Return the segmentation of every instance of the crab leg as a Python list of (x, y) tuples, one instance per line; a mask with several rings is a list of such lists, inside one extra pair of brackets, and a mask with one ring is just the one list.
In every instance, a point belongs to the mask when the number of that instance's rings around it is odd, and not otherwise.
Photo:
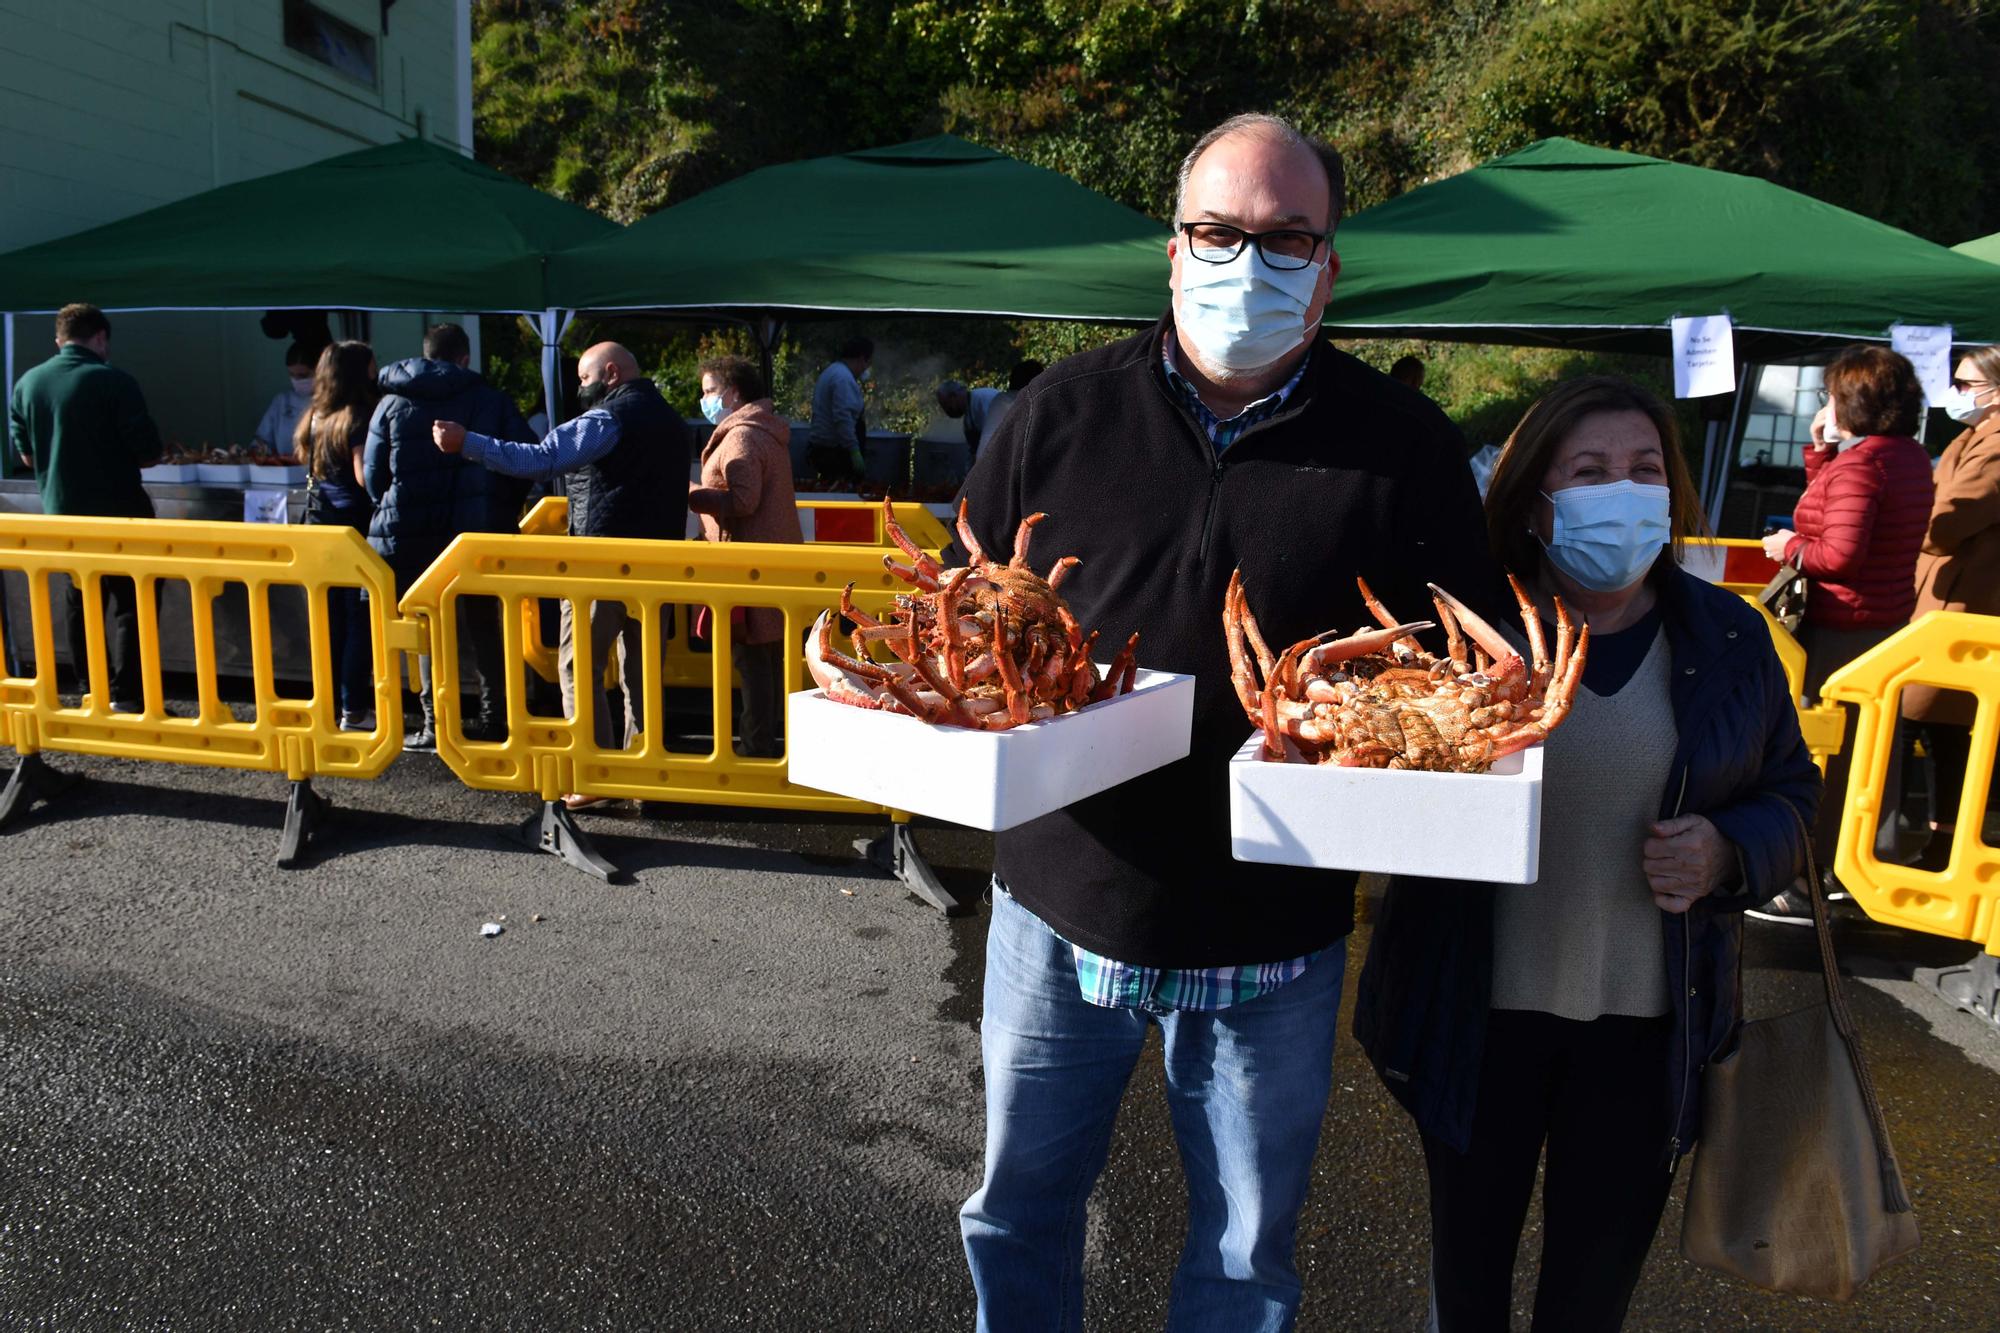
[(942, 638), (945, 667), (952, 684), (961, 690), (965, 687), (965, 664), (962, 637), (963, 631), (957, 609), (959, 592), (969, 574), (969, 569), (960, 569), (953, 572), (937, 593), (936, 610), (939, 632)]
[(1517, 578), (1510, 572), (1507, 579), (1516, 597), (1531, 652), (1533, 672), (1531, 689), (1538, 694), (1544, 689), (1553, 672), (1539, 611)]
[(911, 562), (911, 569), (917, 577), (909, 579), (930, 590), (935, 588), (937, 578), (942, 568), (934, 557), (917, 545), (894, 518), (893, 501), (885, 495), (883, 503), (884, 531), (891, 541)]
[[(1361, 596), (1367, 609), (1383, 628), (1395, 627), (1398, 623), (1382, 603), (1378, 600), (1365, 580), (1357, 575), (1356, 582)], [(1407, 637), (1396, 641), (1396, 646), (1408, 648), (1413, 651), (1421, 651), (1421, 646), (1415, 639)]]
[[(1226, 642), (1230, 658), (1232, 683), (1249, 720), (1253, 726), (1262, 725), (1263, 713), (1256, 669), (1250, 659), (1249, 636), (1254, 633), (1255, 621), (1247, 606), (1240, 570), (1233, 573), (1226, 593), (1223, 619)], [(1275, 674), (1275, 667), (1265, 648), (1259, 655), (1265, 679), (1268, 683)], [(1256, 645), (1262, 649), (1261, 635)]]
[(968, 514), (969, 501), (961, 497), (956, 523), (956, 530), (961, 542), (966, 548), (970, 564), (976, 566), (989, 563), (988, 557), (970, 525)]
[(1018, 666), (1005, 640), (1004, 610), (997, 621), (993, 656), (1005, 693), (1009, 715), (1017, 726), (1028, 721), (1029, 703)]
[(1009, 562), (1010, 567), (1027, 569), (1027, 554), (1032, 528), (1047, 517), (1046, 513), (1036, 512), (1023, 518), (1017, 530), (1012, 557)]
[(1071, 571), (1081, 563), (1080, 557), (1066, 556), (1061, 558), (1051, 570), (1046, 581), (1051, 591), (1056, 590)]

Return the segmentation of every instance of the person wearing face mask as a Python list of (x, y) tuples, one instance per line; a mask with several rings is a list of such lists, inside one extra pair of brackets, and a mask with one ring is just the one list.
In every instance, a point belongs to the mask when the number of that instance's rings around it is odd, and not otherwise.
[[(628, 348), (606, 341), (587, 348), (578, 361), (580, 415), (554, 428), (539, 442), (524, 442), (472, 432), (459, 422), (440, 420), (432, 428), (433, 443), (443, 456), (462, 458), (498, 474), (531, 482), (566, 481), (569, 536), (682, 540), (686, 535), (691, 438), (686, 423), (642, 373)], [(643, 726), (644, 666), (642, 622), (624, 602), (600, 600), (590, 603), (588, 630), (592, 661), (600, 671), (610, 652), (617, 651), (623, 692), (624, 746), (635, 745)], [(562, 601), (558, 660), (565, 715), (575, 717), (574, 644), (577, 630), (570, 600)], [(594, 709), (596, 744), (607, 749), (617, 745), (607, 708)], [(572, 795), (565, 799), (572, 810), (602, 804), (604, 799)]]
[(1519, 1239), (1544, 1152), (1542, 1253), (1532, 1327), (1607, 1331), (1620, 1327), (1680, 1160), (1698, 1135), (1703, 1070), (1735, 1030), (1742, 910), (1771, 898), (1798, 875), (1820, 788), (1781, 666), (1759, 613), (1741, 599), (1682, 571), (1675, 548), (1705, 528), (1672, 413), (1650, 392), (1611, 376), (1566, 382), (1531, 407), (1505, 445), (1485, 503), (1493, 552), (1524, 581), (1552, 636), (1555, 599), (1588, 627), (1586, 666), (1568, 719), (1545, 743), (1539, 881), (1502, 887), (1398, 877), (1379, 911), (1356, 1006), (1355, 1033), (1390, 1091), (1417, 1121), (1430, 1182), (1432, 1329), (1508, 1328)]
[[(688, 505), (699, 517), (706, 541), (803, 543), (790, 464), (788, 423), (774, 411), (757, 366), (743, 357), (725, 356), (701, 363), (701, 413), (715, 428), (700, 455), (700, 481), (690, 483)], [(743, 685), (736, 731), (740, 751), (748, 757), (777, 758), (783, 753), (778, 733), (783, 701), (784, 614), (779, 609), (753, 606), (732, 622), (732, 660)]]
[[(1947, 445), (1935, 469), (1935, 496), (1915, 570), (1916, 619), (1936, 610), (2000, 616), (2000, 346), (1987, 346), (1966, 354), (1958, 363), (1943, 409), (1967, 428)], [(1935, 872), (1948, 866), (1968, 762), (1974, 703), (1970, 695), (1912, 685), (1903, 691), (1902, 716), (1925, 727), (1934, 770), (1932, 837), (1917, 864)]]
[(841, 345), (837, 358), (822, 371), (812, 393), (807, 465), (816, 476), (834, 481), (858, 482), (863, 478), (865, 463), (862, 446), (867, 437), (865, 383), (872, 375), (873, 342), (866, 337), (854, 336)]
[(299, 421), (307, 412), (314, 390), (314, 360), (302, 343), (294, 342), (287, 348), (285, 362), (290, 382), (288, 388), (273, 396), (253, 434), (252, 443), (281, 458), (294, 459), (293, 444)]
[[(1913, 367), (1903, 356), (1881, 347), (1853, 347), (1840, 354), (1824, 371), (1825, 406), (1815, 417), (1805, 459), (1808, 486), (1794, 511), (1794, 528), (1775, 531), (1764, 539), (1765, 554), (1804, 573), (1807, 589), (1806, 611), (1797, 636), (1808, 655), (1803, 690), (1814, 701), (1829, 674), (1906, 625), (1915, 607), (1915, 568), (1933, 498), (1931, 460), (1914, 437), (1923, 407), (1922, 390)], [(1823, 804), (1813, 836), (1822, 867), (1832, 865), (1851, 755), (1845, 747), (1827, 761), (1827, 790), (1835, 795)], [(1753, 914), (1760, 920), (1810, 927), (1811, 905), (1789, 892)], [(1890, 818), (1879, 831), (1878, 853), (1893, 857), (1896, 827)], [(1893, 754), (1887, 789), (1900, 790), (1900, 745)], [(1851, 736), (1857, 710), (1844, 704)]]
[[(1129, 1077), (1156, 1028), (1191, 1205), (1166, 1322), (1177, 1329), (1290, 1328), (1301, 1298), (1293, 1244), (1327, 1101), (1357, 876), (1232, 860), (1226, 764), (1252, 730), (1231, 688), (1221, 609), (1232, 570), (1240, 568), (1274, 642), (1372, 622), (1354, 581), (1361, 574), (1390, 606), (1429, 606), (1428, 580), (1490, 610), (1506, 591), (1486, 547), (1462, 438), (1436, 406), (1335, 347), (1318, 328), (1340, 266), (1331, 244), (1345, 189), (1340, 155), (1273, 116), (1235, 117), (1202, 137), (1181, 162), (1175, 226), (1166, 242), (1171, 308), (1152, 329), (1042, 370), (986, 435), (961, 493), (974, 534), (994, 560), (1008, 560), (1022, 520), (1040, 513), (1031, 555), (1038, 571), (1062, 556), (1081, 559), (1062, 587), (1076, 618), (1115, 646), (1137, 631), (1139, 663), (1196, 678), (1189, 758), (997, 836), (982, 1023), (986, 1124), (985, 1177), (960, 1214), (981, 1329), (1078, 1329), (1082, 1324), (1085, 1209)], [(946, 550), (945, 565), (968, 563), (962, 539)]]

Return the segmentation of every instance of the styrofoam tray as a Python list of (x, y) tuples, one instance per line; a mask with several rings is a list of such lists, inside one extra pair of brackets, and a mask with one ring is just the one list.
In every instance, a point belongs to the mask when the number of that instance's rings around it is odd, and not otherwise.
[(250, 465), (242, 463), (201, 463), (196, 465), (197, 479), (202, 484), (239, 484), (248, 480)]
[(259, 486), (294, 486), (306, 484), (307, 472), (305, 465), (291, 464), (252, 464), (248, 465), (246, 479), (249, 484)]
[(198, 466), (194, 464), (178, 463), (160, 463), (140, 469), (141, 481), (160, 483), (178, 483), (191, 482), (198, 479)]
[(912, 717), (835, 702), (816, 689), (789, 695), (787, 721), (790, 779), (793, 783), (992, 832), (1011, 828), (1187, 756), (1189, 752), (1194, 677), (1140, 669), (1132, 692), (1047, 721), (994, 732), (928, 724)]
[(1288, 865), (1507, 883), (1534, 883), (1538, 876), (1543, 750), (1539, 744), (1501, 759), (1485, 774), (1441, 773), (1267, 762), (1260, 758), (1262, 736), (1254, 733), (1229, 763), (1232, 850), (1235, 859)]

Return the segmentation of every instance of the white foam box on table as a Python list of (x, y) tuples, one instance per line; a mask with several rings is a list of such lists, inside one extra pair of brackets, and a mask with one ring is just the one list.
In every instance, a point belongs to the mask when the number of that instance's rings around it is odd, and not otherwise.
[(203, 484), (216, 485), (232, 485), (247, 482), (249, 475), (249, 465), (244, 463), (204, 463), (196, 464), (198, 482)]
[(160, 483), (179, 483), (192, 482), (198, 480), (198, 465), (183, 463), (159, 463), (140, 469), (141, 481)]
[(1533, 883), (1538, 877), (1543, 749), (1539, 744), (1499, 760), (1487, 773), (1438, 773), (1262, 760), (1262, 736), (1254, 732), (1229, 765), (1232, 850), (1236, 860), (1297, 866), (1506, 883)]
[(307, 468), (301, 464), (266, 464), (252, 463), (246, 466), (246, 481), (253, 486), (301, 486), (307, 482)]
[(816, 689), (789, 695), (787, 715), (788, 773), (792, 783), (988, 831), (1003, 831), (1188, 756), (1195, 680), (1190, 675), (1138, 670), (1133, 691), (1056, 718), (999, 731), (933, 725), (912, 717), (835, 702)]

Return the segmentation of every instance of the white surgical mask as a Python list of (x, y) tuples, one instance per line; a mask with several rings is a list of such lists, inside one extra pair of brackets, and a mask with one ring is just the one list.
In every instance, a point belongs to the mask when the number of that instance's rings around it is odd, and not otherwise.
[(1947, 388), (1945, 396), (1937, 405), (1953, 419), (1962, 423), (1970, 423), (1980, 416), (1984, 409), (1979, 405), (1977, 395), (1968, 390), (1953, 386)]
[(1302, 342), (1306, 332), (1305, 318), (1325, 263), (1289, 270), (1271, 268), (1254, 245), (1247, 243), (1235, 259), (1219, 264), (1206, 263), (1185, 252), (1182, 257), (1176, 331), (1205, 362), (1229, 371), (1252, 372), (1277, 362)]
[(292, 392), (300, 397), (309, 397), (313, 389), (314, 379), (309, 375), (304, 377), (292, 377), (290, 381)]
[(1609, 593), (1632, 585), (1647, 572), (1671, 537), (1669, 490), (1665, 485), (1644, 485), (1627, 480), (1608, 484), (1574, 487), (1547, 494), (1554, 511), (1552, 534), (1543, 545), (1555, 566), (1582, 587)]
[(712, 425), (719, 424), (726, 414), (722, 400), (719, 395), (709, 395), (701, 397), (700, 404), (700, 409), (704, 418)]

